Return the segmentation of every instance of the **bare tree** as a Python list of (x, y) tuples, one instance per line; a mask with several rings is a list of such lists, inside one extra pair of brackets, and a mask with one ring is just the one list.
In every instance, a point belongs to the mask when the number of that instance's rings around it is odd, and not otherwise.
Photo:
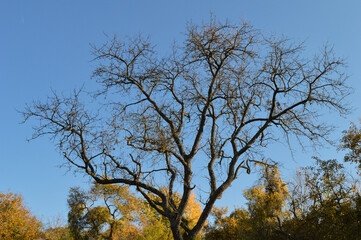
[[(122, 184), (134, 186), (155, 210), (169, 219), (174, 239), (194, 239), (200, 232), (216, 201), (238, 176), (242, 170), (250, 172), (250, 161), (263, 161), (262, 150), (269, 143), (294, 136), (302, 142), (308, 139), (313, 144), (327, 140), (330, 124), (320, 122), (319, 111), (327, 107), (343, 114), (347, 112), (343, 99), (350, 91), (345, 85), (344, 64), (342, 59), (334, 57), (332, 49), (326, 47), (312, 59), (305, 57), (303, 44), (294, 44), (285, 38), (265, 37), (245, 22), (239, 25), (222, 24), (213, 19), (208, 23), (201, 26), (191, 25), (187, 27), (184, 43), (171, 49), (166, 57), (159, 56), (149, 40), (139, 37), (122, 41), (115, 37), (100, 47), (94, 47), (95, 60), (97, 64), (93, 77), (103, 86), (98, 93), (99, 109), (93, 114), (94, 107), (88, 107), (81, 103), (79, 92), (70, 97), (59, 96), (55, 94), (44, 103), (38, 102), (29, 105), (24, 112), (25, 121), (31, 118), (39, 119), (39, 125), (35, 126), (33, 138), (49, 134), (69, 164), (84, 171), (100, 184)], [(192, 191), (199, 192), (200, 187), (205, 198), (203, 211), (195, 226), (190, 228), (183, 216)], [(196, 180), (202, 175), (209, 184), (209, 189)], [(181, 201), (175, 201), (175, 191), (181, 192)]]

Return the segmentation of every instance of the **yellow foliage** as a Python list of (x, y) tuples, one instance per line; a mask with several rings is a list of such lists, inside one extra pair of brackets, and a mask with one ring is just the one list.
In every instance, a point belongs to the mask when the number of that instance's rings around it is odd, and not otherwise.
[(31, 216), (30, 212), (24, 207), (22, 198), (20, 195), (11, 193), (0, 193), (0, 240), (13, 240), (36, 239), (39, 237), (41, 224), (34, 216)]
[[(145, 221), (143, 224), (143, 235), (141, 239), (156, 239), (167, 240), (173, 239), (169, 221), (168, 219), (162, 216), (149, 206), (149, 204), (145, 202), (144, 204), (143, 210), (145, 214), (143, 215)], [(184, 218), (184, 222), (188, 228), (193, 228), (196, 224), (201, 214), (202, 210), (201, 204), (197, 200), (196, 202), (196, 197), (194, 193), (192, 193), (189, 198), (188, 204), (186, 208), (185, 212), (183, 216)], [(173, 196), (173, 200), (177, 206), (181, 202), (180, 193), (176, 192)], [(167, 194), (168, 190), (169, 189), (165, 188), (161, 190)], [(200, 239), (200, 234), (199, 236), (195, 239)]]
[(193, 192), (190, 196), (190, 198), (185, 212), (185, 216), (188, 222), (188, 223), (191, 228), (195, 226), (202, 212), (202, 208), (200, 202), (196, 201), (196, 197), (194, 193)]

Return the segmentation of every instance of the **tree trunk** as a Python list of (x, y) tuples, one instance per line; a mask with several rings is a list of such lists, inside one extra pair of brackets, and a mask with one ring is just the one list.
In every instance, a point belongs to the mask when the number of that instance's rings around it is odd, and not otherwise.
[(174, 240), (183, 240), (183, 238), (182, 234), (180, 230), (180, 226), (179, 224), (175, 224), (171, 223), (171, 229), (173, 236)]

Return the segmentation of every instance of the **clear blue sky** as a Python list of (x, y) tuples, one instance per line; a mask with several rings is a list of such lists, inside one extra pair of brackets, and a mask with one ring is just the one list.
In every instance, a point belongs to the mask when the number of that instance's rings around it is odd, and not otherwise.
[[(38, 1), (2, 0), (0, 4), (0, 107), (1, 111), (0, 126), (0, 191), (10, 191), (22, 194), (27, 204), (35, 215), (43, 220), (59, 215), (65, 218), (67, 210), (66, 201), (69, 188), (78, 185), (85, 185), (89, 179), (70, 173), (66, 173), (66, 169), (56, 167), (63, 161), (47, 138), (43, 138), (27, 143), (26, 138), (31, 136), (31, 128), (30, 124), (20, 125), (22, 117), (15, 109), (22, 110), (26, 104), (34, 99), (44, 99), (49, 93), (51, 88), (66, 93), (83, 84), (92, 85), (90, 78), (92, 69), (89, 43), (102, 43), (105, 39), (104, 34), (133, 35), (140, 32), (151, 35), (152, 39), (161, 48), (166, 48), (175, 40), (181, 41), (186, 22), (192, 20), (195, 24), (208, 19), (211, 12), (221, 20), (227, 19), (235, 23), (245, 20), (266, 33), (283, 34), (288, 37), (300, 41), (305, 40), (311, 54), (327, 42), (333, 44), (338, 55), (347, 58), (350, 79), (349, 84), (355, 88), (355, 94), (349, 98), (356, 110), (345, 120), (332, 115), (329, 120), (335, 123), (339, 127), (336, 137), (347, 127), (350, 121), (356, 121), (361, 115), (359, 106), (361, 87), (360, 81), (361, 71), (361, 0), (335, 1), (331, 0), (305, 1), (275, 0), (232, 1), (200, 0), (185, 0), (181, 1), (169, 0), (158, 1), (140, 0), (97, 1), (93, 0), (63, 1), (48, 0)], [(284, 175), (293, 171), (295, 166), (307, 164), (314, 152), (304, 153), (296, 152), (294, 160), (289, 160), (290, 154), (279, 146), (271, 154), (277, 157), (281, 151), (284, 164)], [(244, 176), (238, 181), (219, 204), (239, 205), (242, 188), (251, 185), (255, 178)], [(341, 155), (331, 147), (320, 151), (322, 159)]]

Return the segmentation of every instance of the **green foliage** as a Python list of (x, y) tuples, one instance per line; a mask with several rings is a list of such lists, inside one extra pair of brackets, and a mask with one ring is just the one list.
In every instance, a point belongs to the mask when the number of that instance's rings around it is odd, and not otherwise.
[[(361, 130), (356, 124), (352, 123), (348, 130), (344, 131), (343, 133), (343, 137), (341, 141), (341, 145), (340, 148), (344, 150), (349, 150), (349, 152), (345, 155), (344, 160), (347, 162), (353, 162), (359, 164), (358, 167), (360, 171), (361, 169)], [(361, 124), (361, 120), (360, 118), (360, 122)]]
[(278, 169), (276, 165), (263, 165), (261, 178), (262, 182), (257, 186), (256, 185), (243, 193), (248, 201), (248, 209), (253, 230), (251, 233), (254, 239), (272, 239), (274, 235), (278, 240), (279, 238), (278, 234), (283, 232), (280, 222), (284, 216), (283, 210), (288, 196), (288, 190), (286, 185), (282, 180)]
[(282, 180), (278, 169), (276, 165), (266, 165), (262, 165), (262, 172), (259, 185), (252, 187), (244, 192), (244, 195), (248, 201), (247, 205), (248, 209), (237, 209), (228, 216), (224, 217), (227, 212), (227, 209), (214, 209), (213, 214), (215, 218), (214, 226), (209, 227), (206, 235), (206, 239), (283, 239), (285, 233), (280, 223), (287, 215), (284, 210), (288, 196), (288, 190), (286, 185)]
[(287, 185), (281, 179), (277, 167), (264, 166), (260, 183), (245, 191), (245, 196), (248, 201), (248, 209), (237, 209), (227, 216), (227, 209), (214, 209), (213, 214), (215, 220), (213, 224), (207, 227), (206, 239), (314, 239), (360, 239), (361, 233), (361, 194), (359, 188), (359, 183), (350, 180), (344, 171), (343, 165), (334, 160), (325, 161), (315, 158), (315, 165), (300, 169), (297, 173), (295, 180)]
[(294, 217), (284, 224), (288, 226), (289, 233), (296, 238), (311, 239), (357, 239), (361, 232), (360, 215), (358, 215), (357, 203), (360, 193), (356, 184), (346, 177), (343, 165), (334, 160), (330, 160), (324, 161), (316, 158), (316, 165), (311, 167), (301, 169), (298, 174), (302, 181), (294, 185), (292, 191), (290, 205)]
[(75, 239), (80, 239), (78, 240), (84, 239), (83, 234), (84, 236), (83, 230), (87, 224), (85, 220), (84, 215), (83, 217), (86, 207), (86, 194), (78, 188), (72, 188), (69, 195), (68, 199), (68, 203), (70, 210), (68, 213), (68, 221), (69, 227), (71, 234), (74, 238)]

